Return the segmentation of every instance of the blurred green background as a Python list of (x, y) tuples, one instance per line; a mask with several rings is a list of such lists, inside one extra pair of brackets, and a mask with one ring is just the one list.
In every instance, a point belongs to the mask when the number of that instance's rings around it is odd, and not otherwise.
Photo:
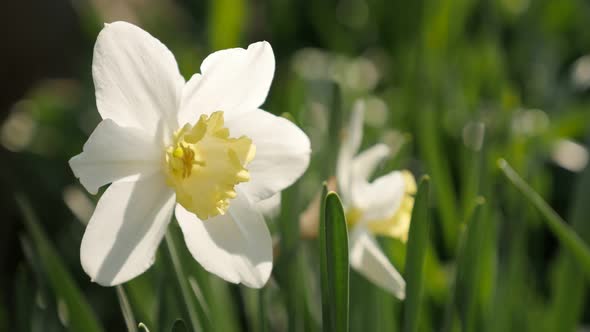
[[(379, 175), (398, 168), (408, 168), (418, 177), (426, 172), (432, 179), (430, 242), (428, 246), (420, 327), (424, 331), (574, 331), (590, 325), (587, 279), (542, 221), (542, 216), (502, 176), (496, 166), (497, 158), (505, 158), (523, 177), (586, 241), (590, 241), (590, 223), (586, 209), (590, 204), (587, 137), (590, 127), (590, 2), (583, 0), (323, 0), (222, 0), (200, 1), (178, 0), (27, 0), (1, 2), (0, 16), (0, 178), (0, 331), (123, 331), (127, 328), (121, 308), (127, 301), (137, 321), (146, 323), (151, 331), (168, 331), (177, 318), (187, 318), (166, 250), (161, 249), (153, 269), (120, 288), (104, 288), (90, 282), (79, 264), (79, 244), (97, 198), (87, 194), (73, 175), (66, 161), (77, 153), (99, 121), (91, 75), (92, 47), (103, 22), (123, 20), (135, 23), (167, 45), (175, 55), (185, 79), (199, 70), (200, 61), (210, 52), (262, 40), (270, 41), (277, 59), (275, 79), (264, 108), (276, 114), (290, 113), (312, 139), (312, 165), (302, 179), (284, 194), (283, 210), (270, 223), (279, 247), (272, 278), (261, 292), (230, 284), (204, 272), (180, 244), (177, 250), (190, 285), (197, 288), (195, 298), (208, 320), (202, 324), (205, 331), (319, 331), (321, 316), (317, 240), (299, 236), (298, 217), (321, 188), (321, 182), (333, 173), (339, 136), (354, 101), (361, 97), (367, 101), (363, 147), (384, 141), (396, 152), (378, 171)], [(400, 329), (403, 303), (351, 272), (350, 331), (395, 331)], [(487, 201), (478, 215), (478, 243), (466, 256), (472, 270), (461, 278), (456, 272), (458, 246), (478, 195)], [(404, 266), (405, 246), (392, 239), (380, 239), (381, 245), (401, 272)], [(172, 227), (172, 236), (178, 236), (178, 227)]]

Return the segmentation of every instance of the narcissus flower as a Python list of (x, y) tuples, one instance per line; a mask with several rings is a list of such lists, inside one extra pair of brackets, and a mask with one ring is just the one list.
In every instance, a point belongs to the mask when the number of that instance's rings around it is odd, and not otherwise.
[(207, 270), (230, 282), (241, 283), (251, 287), (262, 287), (268, 279), (272, 268), (272, 247), (270, 234), (256, 204), (289, 186), (303, 174), (309, 164), (310, 146), (308, 137), (291, 122), (259, 109), (266, 98), (275, 70), (274, 54), (268, 42), (253, 43), (246, 49), (237, 48), (218, 51), (208, 56), (201, 65), (201, 74), (194, 74), (187, 83), (182, 77), (172, 53), (159, 41), (138, 27), (124, 22), (116, 22), (105, 26), (98, 36), (94, 50), (92, 70), (96, 91), (97, 107), (102, 120), (83, 147), (83, 152), (69, 161), (75, 175), (89, 192), (95, 194), (101, 186), (111, 183), (100, 199), (83, 237), (81, 247), (81, 263), (87, 274), (96, 282), (103, 285), (116, 285), (133, 278), (149, 268), (174, 212), (184, 235), (185, 242), (194, 258)]
[(415, 179), (409, 171), (393, 171), (370, 182), (368, 180), (378, 164), (391, 153), (389, 149), (385, 144), (377, 144), (357, 155), (362, 140), (363, 128), (364, 104), (360, 101), (355, 104), (349, 127), (340, 149), (337, 164), (337, 178), (338, 190), (341, 196), (345, 211), (349, 228), (350, 263), (353, 268), (368, 279), (401, 299), (405, 298), (405, 282), (401, 276), (381, 250), (374, 236), (379, 235), (391, 237), (406, 243), (408, 234), (416, 187)]

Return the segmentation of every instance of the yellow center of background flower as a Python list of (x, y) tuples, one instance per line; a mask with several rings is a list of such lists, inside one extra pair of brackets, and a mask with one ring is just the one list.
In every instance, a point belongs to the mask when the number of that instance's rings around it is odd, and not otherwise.
[(222, 111), (217, 111), (208, 116), (203, 114), (194, 126), (187, 124), (174, 134), (174, 142), (166, 149), (165, 162), (166, 183), (175, 190), (177, 202), (189, 211), (195, 213), (199, 219), (204, 220), (219, 215), (223, 215), (229, 207), (230, 199), (236, 197), (235, 185), (249, 181), (250, 176), (246, 166), (255, 157), (255, 148), (250, 138), (243, 136), (236, 138), (230, 138), (229, 128), (224, 127), (224, 116)]

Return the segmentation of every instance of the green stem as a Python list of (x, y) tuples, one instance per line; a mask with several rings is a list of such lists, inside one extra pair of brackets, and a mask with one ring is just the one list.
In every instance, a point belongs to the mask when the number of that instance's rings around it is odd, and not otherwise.
[(117, 295), (121, 309), (127, 328), (128, 332), (137, 332), (137, 324), (127, 297), (124, 290), (123, 286), (119, 285), (116, 288)]
[(191, 324), (193, 331), (200, 331), (202, 330), (198, 320), (197, 312), (194, 303), (190, 294), (190, 291), (187, 280), (181, 266), (180, 261), (179, 255), (178, 255), (172, 234), (168, 232), (165, 237), (168, 250), (169, 254), (175, 273), (176, 278), (180, 288), (182, 297), (185, 304), (186, 308)]
[(581, 265), (588, 279), (590, 279), (590, 249), (572, 228), (544, 201), (542, 197), (529, 186), (510, 166), (504, 159), (500, 159), (497, 164), (508, 180), (536, 207), (543, 216), (547, 225), (563, 246), (568, 249)]

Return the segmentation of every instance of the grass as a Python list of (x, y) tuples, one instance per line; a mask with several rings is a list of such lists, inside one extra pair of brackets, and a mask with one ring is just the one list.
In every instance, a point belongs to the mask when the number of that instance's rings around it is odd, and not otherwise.
[[(383, 0), (311, 1), (265, 1), (225, 0), (205, 2), (180, 1), (129, 8), (140, 25), (171, 48), (186, 79), (196, 72), (203, 57), (222, 47), (244, 47), (255, 40), (269, 40), (277, 58), (275, 80), (263, 109), (289, 118), (309, 135), (313, 148), (310, 165), (303, 177), (283, 193), (280, 213), (267, 221), (276, 244), (272, 278), (261, 291), (229, 284), (204, 270), (187, 251), (174, 224), (156, 254), (155, 264), (143, 275), (117, 288), (104, 288), (91, 283), (79, 264), (79, 246), (87, 219), (99, 196), (88, 196), (71, 173), (66, 161), (79, 152), (98, 120), (90, 68), (92, 46), (103, 23), (117, 18), (84, 0), (76, 6), (82, 43), (75, 51), (78, 62), (69, 64), (69, 80), (37, 80), (0, 122), (0, 205), (4, 222), (0, 223), (0, 330), (29, 331), (245, 331), (450, 331), (574, 331), (589, 324), (587, 277), (590, 273), (590, 227), (587, 221), (590, 192), (590, 168), (586, 167), (590, 126), (590, 78), (583, 74), (588, 65), (590, 7), (585, 0), (492, 1), (424, 0), (413, 3)], [(367, 106), (361, 150), (383, 141), (395, 153), (378, 167), (373, 178), (398, 169), (409, 169), (417, 179), (429, 175), (419, 186), (407, 244), (385, 236), (378, 239), (383, 251), (407, 281), (407, 299), (400, 301), (348, 268), (345, 217), (337, 194), (317, 191), (334, 175), (338, 150), (355, 100), (364, 98)], [(321, 194), (317, 237), (301, 231), (300, 216)], [(575, 143), (577, 150), (563, 150), (563, 142)], [(15, 140), (30, 127), (26, 141)]]

